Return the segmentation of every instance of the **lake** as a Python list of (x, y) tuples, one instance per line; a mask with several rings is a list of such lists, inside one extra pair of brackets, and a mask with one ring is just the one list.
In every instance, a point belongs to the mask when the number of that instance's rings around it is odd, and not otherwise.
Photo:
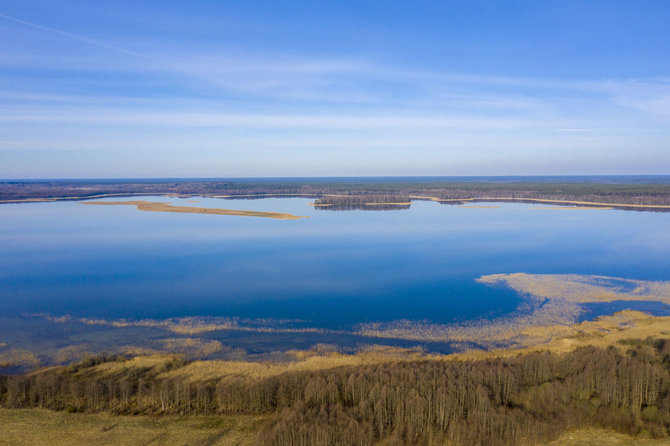
[[(416, 200), (409, 209), (381, 211), (367, 210), (337, 211), (315, 208), (309, 198), (273, 198), (238, 200), (196, 197), (186, 198), (141, 196), (105, 199), (109, 201), (141, 200), (171, 203), (175, 205), (289, 213), (310, 218), (290, 220), (250, 217), (137, 211), (134, 206), (89, 206), (73, 201), (0, 205), (0, 310), (3, 323), (0, 332), (0, 345), (30, 350), (42, 359), (76, 343), (89, 350), (112, 349), (115, 344), (141, 344), (138, 338), (156, 341), (165, 336), (165, 319), (194, 317), (189, 324), (219, 324), (217, 328), (198, 330), (168, 330), (172, 335), (219, 341), (226, 347), (242, 349), (251, 354), (310, 347), (321, 342), (347, 348), (368, 344), (418, 346), (431, 351), (448, 352), (461, 347), (445, 341), (419, 342), (400, 335), (378, 337), (360, 334), (361, 325), (399, 321), (441, 326), (504, 318), (522, 311), (526, 296), (511, 288), (478, 282), (480, 276), (512, 273), (594, 275), (648, 281), (670, 281), (670, 213), (596, 209), (547, 209), (547, 205), (508, 203), (479, 203), (471, 207)], [(581, 320), (636, 306), (655, 314), (670, 314), (667, 304), (655, 302), (616, 302), (584, 305)]]

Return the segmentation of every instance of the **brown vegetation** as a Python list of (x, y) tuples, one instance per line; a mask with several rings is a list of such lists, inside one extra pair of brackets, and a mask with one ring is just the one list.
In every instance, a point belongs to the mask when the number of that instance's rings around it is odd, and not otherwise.
[(205, 208), (181, 206), (174, 206), (167, 203), (143, 201), (123, 201), (119, 202), (107, 201), (97, 201), (93, 202), (85, 202), (81, 204), (90, 205), (134, 205), (138, 211), (163, 212), (204, 214), (215, 215), (224, 215), (243, 216), (260, 217), (287, 220), (306, 218), (287, 213), (250, 211), (215, 208)]
[(0, 409), (0, 446), (33, 446), (37, 445), (52, 446), (141, 446), (145, 445), (158, 446), (188, 445), (197, 446), (254, 446), (256, 433), (266, 418), (261, 417), (245, 416), (125, 416), (105, 413), (85, 414), (52, 411), (41, 409)]
[(666, 446), (670, 445), (670, 440), (666, 438), (662, 439), (645, 438), (645, 435), (639, 435), (634, 437), (618, 433), (610, 430), (591, 428), (585, 428), (567, 432), (558, 439), (549, 443), (548, 446), (601, 446), (605, 445), (610, 446)]
[[(150, 364), (113, 357), (95, 359), (65, 367), (49, 369), (25, 376), (8, 376), (0, 378), (0, 402), (6, 408), (38, 407), (73, 412), (110, 412), (120, 414), (246, 415), (267, 416), (268, 421), (258, 434), (257, 443), (264, 445), (342, 444), (371, 445), (382, 439), (392, 444), (431, 444), (437, 441), (468, 445), (534, 444), (555, 439), (564, 431), (592, 426), (629, 434), (666, 438), (670, 424), (670, 342), (663, 340), (624, 340), (620, 349), (587, 347), (563, 354), (537, 352), (514, 357), (489, 359), (481, 361), (438, 361), (426, 359), (385, 362), (307, 371), (293, 371), (256, 379), (238, 378), (187, 380), (175, 372), (189, 365), (182, 360), (165, 357)], [(121, 362), (123, 367), (103, 367)]]
[(47, 201), (136, 195), (205, 196), (227, 198), (261, 198), (269, 196), (305, 196), (321, 199), (340, 197), (341, 203), (336, 203), (334, 199), (330, 204), (348, 206), (343, 202), (351, 199), (360, 203), (364, 199), (370, 203), (406, 203), (413, 200), (431, 200), (446, 203), (501, 200), (571, 204), (582, 203), (586, 206), (614, 206), (621, 209), (644, 210), (670, 210), (670, 185), (667, 178), (646, 179), (614, 177), (607, 179), (580, 178), (572, 179), (534, 179), (516, 180), (512, 179), (461, 181), (457, 179), (399, 179), (391, 180), (349, 179), (319, 179), (233, 180), (197, 181), (192, 180), (118, 181), (42, 181), (32, 182), (12, 181), (0, 182), (0, 202)]
[[(582, 313), (582, 304), (589, 303), (624, 301), (638, 301), (670, 303), (670, 282), (660, 281), (646, 281), (600, 276), (568, 274), (537, 274), (516, 273), (512, 274), (496, 274), (483, 276), (476, 280), (485, 285), (510, 287), (525, 298), (516, 314), (493, 319), (450, 325), (408, 320), (363, 323), (358, 326), (357, 334), (373, 337), (407, 339), (421, 341), (454, 342), (475, 342), (490, 349), (498, 345), (524, 347), (542, 344), (572, 332), (579, 317)], [(629, 328), (650, 318), (646, 315), (642, 317), (634, 316), (628, 323)], [(607, 325), (609, 320), (602, 317), (600, 323)], [(618, 320), (624, 315), (632, 315), (636, 313), (621, 313)], [(669, 324), (670, 318), (658, 318)]]

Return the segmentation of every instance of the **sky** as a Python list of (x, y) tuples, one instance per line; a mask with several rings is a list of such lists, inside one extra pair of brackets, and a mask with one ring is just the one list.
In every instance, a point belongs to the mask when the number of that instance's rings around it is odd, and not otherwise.
[(455, 1), (289, 1), (119, 1), (1, 0), (0, 5), (0, 178), (82, 178), (498, 175), (670, 174), (670, 2), (665, 0)]

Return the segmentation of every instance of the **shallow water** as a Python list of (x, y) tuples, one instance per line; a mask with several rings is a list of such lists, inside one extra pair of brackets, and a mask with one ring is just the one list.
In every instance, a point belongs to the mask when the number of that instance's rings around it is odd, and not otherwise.
[[(282, 212), (311, 217), (297, 220), (137, 211), (134, 206), (89, 206), (76, 202), (0, 204), (0, 311), (6, 319), (34, 313), (108, 319), (159, 319), (189, 316), (206, 316), (272, 319), (263, 323), (299, 328), (309, 327), (348, 332), (360, 323), (404, 319), (443, 324), (504, 316), (513, 313), (523, 299), (512, 290), (474, 282), (481, 275), (520, 272), (540, 274), (590, 274), (644, 280), (670, 280), (670, 213), (585, 209), (546, 210), (532, 204), (491, 203), (496, 208), (472, 208), (418, 201), (405, 211), (332, 211), (315, 209), (307, 198), (271, 198), (255, 200), (232, 200), (200, 198), (143, 197), (108, 198), (109, 201), (142, 200), (169, 202), (175, 205)], [(348, 344), (362, 341), (347, 334), (303, 335), (299, 343), (277, 336), (237, 333), (233, 343), (254, 351), (254, 335), (266, 350), (293, 348), (323, 341)], [(591, 305), (585, 314), (590, 318), (623, 308), (616, 305)], [(0, 343), (16, 344), (19, 335), (6, 329), (0, 331)], [(636, 303), (626, 303), (624, 308), (634, 308)], [(445, 351), (448, 347), (427, 348)], [(389, 340), (371, 342), (394, 343)]]

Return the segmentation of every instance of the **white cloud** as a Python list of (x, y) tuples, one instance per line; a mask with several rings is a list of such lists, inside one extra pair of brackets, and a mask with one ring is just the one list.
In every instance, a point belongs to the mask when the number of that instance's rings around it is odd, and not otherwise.
[[(265, 155), (269, 167), (306, 160), (317, 166), (320, 156), (345, 166), (347, 159), (332, 154), (358, 151), (360, 166), (387, 165), (400, 172), (409, 159), (434, 159), (455, 169), (475, 165), (486, 166), (492, 174), (500, 165), (522, 165), (530, 173), (535, 163), (549, 169), (580, 161), (587, 171), (607, 163), (625, 165), (634, 148), (654, 157), (654, 168), (662, 170), (670, 152), (670, 79), (558, 79), (445, 72), (394, 65), (377, 60), (293, 53), (246, 51), (242, 48), (206, 48), (143, 41), (107, 42), (2, 15), (24, 34), (31, 32), (33, 40), (9, 39), (0, 42), (2, 78), (0, 96), (0, 150), (72, 150), (110, 152), (120, 149), (184, 151), (220, 159), (211, 154), (237, 150), (246, 161)], [(440, 166), (416, 163), (425, 172), (439, 173)], [(285, 159), (273, 158), (271, 151), (281, 152)]]
[(27, 123), (43, 124), (54, 123), (105, 124), (138, 126), (151, 125), (177, 127), (208, 127), (318, 129), (387, 129), (410, 128), (507, 129), (528, 127), (532, 122), (512, 118), (468, 116), (452, 116), (444, 115), (423, 116), (396, 114), (370, 115), (362, 113), (345, 115), (253, 114), (236, 114), (197, 112), (165, 112), (86, 108), (78, 109), (73, 107), (61, 108), (57, 107), (30, 109), (5, 107), (0, 116), (0, 124)]

